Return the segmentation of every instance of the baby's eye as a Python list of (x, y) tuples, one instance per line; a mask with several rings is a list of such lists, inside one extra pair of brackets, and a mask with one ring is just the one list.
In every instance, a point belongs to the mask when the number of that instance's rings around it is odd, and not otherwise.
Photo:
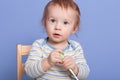
[(53, 23), (57, 21), (54, 19), (50, 19), (50, 23), (51, 22)]
[(65, 26), (66, 25), (70, 23), (68, 21), (64, 21)]

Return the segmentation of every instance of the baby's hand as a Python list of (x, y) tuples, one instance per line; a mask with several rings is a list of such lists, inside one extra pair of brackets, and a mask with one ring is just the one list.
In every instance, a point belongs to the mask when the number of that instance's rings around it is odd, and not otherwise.
[(60, 58), (60, 53), (58, 52), (62, 52), (62, 51), (58, 49), (53, 51), (52, 51), (48, 57), (47, 59), (49, 64), (52, 66), (53, 66), (57, 63), (62, 63), (63, 61), (61, 57)]
[(74, 59), (72, 57), (68, 56), (66, 56), (65, 58), (64, 56), (63, 63), (64, 64), (62, 64), (65, 69), (73, 69), (73, 71), (76, 67), (77, 66)]

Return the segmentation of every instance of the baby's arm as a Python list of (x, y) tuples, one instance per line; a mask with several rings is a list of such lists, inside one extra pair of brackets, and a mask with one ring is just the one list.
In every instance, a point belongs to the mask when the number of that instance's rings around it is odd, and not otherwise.
[[(87, 77), (90, 71), (89, 66), (88, 67), (87, 62), (84, 56), (83, 51), (81, 46), (78, 42), (71, 40), (70, 42), (71, 46), (73, 49), (73, 50), (69, 52), (74, 55), (71, 55), (73, 59), (74, 59), (76, 64), (77, 64), (77, 66), (74, 70), (74, 73), (77, 74), (78, 79), (83, 80), (85, 80)], [(77, 69), (77, 67), (78, 67), (78, 68)]]
[(33, 78), (36, 78), (42, 76), (44, 73), (43, 69), (42, 71), (41, 63), (43, 55), (43, 52), (40, 48), (40, 44), (39, 46), (40, 42), (39, 41), (35, 41), (32, 46), (31, 51), (30, 49), (30, 53), (27, 60), (25, 64), (25, 68), (26, 74)]
[(80, 80), (83, 79), (83, 80), (86, 79), (90, 71), (89, 66), (88, 66), (85, 58), (84, 57), (83, 51), (81, 47), (79, 45), (79, 49), (76, 51), (75, 56), (76, 63), (78, 67), (78, 72), (77, 76)]

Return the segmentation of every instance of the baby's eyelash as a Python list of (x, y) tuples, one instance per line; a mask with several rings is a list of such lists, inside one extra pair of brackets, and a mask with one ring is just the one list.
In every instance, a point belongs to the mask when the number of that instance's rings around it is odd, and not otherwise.
[(69, 24), (69, 22), (68, 21), (64, 21), (64, 24)]
[(57, 22), (56, 21), (56, 19), (51, 18), (47, 20), (50, 22), (53, 23)]
[(55, 22), (57, 20), (54, 19), (50, 19), (51, 22)]

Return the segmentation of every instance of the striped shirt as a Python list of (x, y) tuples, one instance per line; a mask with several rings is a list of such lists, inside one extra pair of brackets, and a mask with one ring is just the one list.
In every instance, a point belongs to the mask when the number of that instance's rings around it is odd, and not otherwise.
[[(30, 53), (27, 60), (25, 64), (25, 68), (26, 74), (33, 78), (36, 78), (36, 80), (76, 80), (72, 77), (71, 76), (71, 75), (69, 71), (65, 69), (59, 64), (57, 64), (53, 67), (48, 70), (49, 71), (44, 72), (41, 67), (42, 63), (41, 65), (42, 58), (43, 59), (48, 57), (50, 52), (56, 49), (51, 45), (48, 42), (47, 44), (47, 39), (40, 39), (38, 40), (37, 40), (34, 42), (30, 51)], [(64, 55), (65, 56), (70, 56), (75, 60), (79, 70), (77, 77), (80, 79), (78, 80), (85, 80), (87, 77), (89, 73), (89, 71), (90, 71), (86, 61), (84, 57), (82, 48), (81, 48), (80, 44), (75, 41), (71, 40), (68, 41), (69, 45), (65, 48), (63, 49)]]

